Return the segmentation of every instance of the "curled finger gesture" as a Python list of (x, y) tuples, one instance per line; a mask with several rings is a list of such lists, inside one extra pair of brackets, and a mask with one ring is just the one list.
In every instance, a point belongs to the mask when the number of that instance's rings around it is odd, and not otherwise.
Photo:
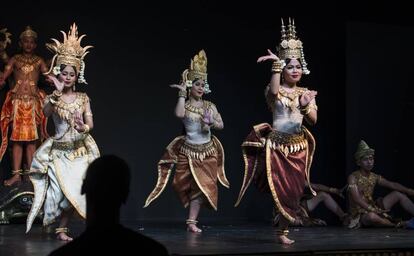
[(279, 57), (275, 54), (269, 49), (266, 51), (268, 51), (268, 55), (262, 56), (257, 59), (257, 63), (263, 62), (269, 60), (276, 61), (280, 61)]

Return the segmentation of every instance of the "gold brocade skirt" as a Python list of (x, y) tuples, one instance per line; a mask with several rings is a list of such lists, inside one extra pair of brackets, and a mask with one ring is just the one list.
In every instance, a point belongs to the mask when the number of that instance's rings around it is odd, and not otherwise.
[(205, 144), (197, 145), (186, 143), (184, 135), (174, 139), (167, 147), (166, 151), (158, 164), (158, 178), (156, 186), (147, 199), (144, 207), (146, 207), (160, 195), (168, 182), (171, 172), (175, 169), (172, 186), (185, 208), (187, 207), (192, 199), (201, 196), (205, 197), (208, 203), (213, 209), (217, 210), (218, 193), (217, 180), (225, 187), (229, 187), (229, 183), (225, 175), (224, 166), (224, 151), (221, 144), (217, 138), (213, 136), (211, 141)]
[(236, 205), (237, 206), (240, 202), (250, 184), (253, 182), (260, 191), (264, 192), (271, 193), (277, 211), (286, 219), (291, 222), (295, 222), (295, 220), (301, 212), (300, 201), (303, 195), (304, 187), (308, 183), (312, 193), (315, 194), (310, 185), (310, 169), (315, 149), (315, 140), (309, 131), (304, 126), (300, 134), (287, 134), (274, 130), (269, 124), (263, 123), (255, 126), (242, 144), (243, 157), (245, 162), (245, 170), (243, 182)]

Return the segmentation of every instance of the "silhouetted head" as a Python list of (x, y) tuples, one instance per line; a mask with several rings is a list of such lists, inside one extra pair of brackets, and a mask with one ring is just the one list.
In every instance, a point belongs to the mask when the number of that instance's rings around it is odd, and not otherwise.
[(130, 177), (130, 169), (127, 163), (122, 159), (114, 155), (104, 155), (94, 160), (88, 167), (83, 183), (81, 193), (86, 195), (87, 204), (93, 204), (97, 206), (116, 206), (120, 207), (120, 205), (126, 202), (129, 193)]

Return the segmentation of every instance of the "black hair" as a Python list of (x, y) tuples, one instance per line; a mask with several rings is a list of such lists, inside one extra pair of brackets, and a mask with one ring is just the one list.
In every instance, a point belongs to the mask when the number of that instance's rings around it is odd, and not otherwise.
[[(69, 65), (62, 64), (60, 66), (60, 70), (61, 72)], [(75, 66), (71, 65), (71, 66), (74, 70), (75, 71), (75, 75), (78, 76), (77, 71)]]
[[(294, 59), (290, 58), (286, 58), (285, 61), (286, 66), (285, 67)], [(299, 58), (297, 59), (296, 59), (300, 64), (303, 69), (303, 65), (300, 58)]]

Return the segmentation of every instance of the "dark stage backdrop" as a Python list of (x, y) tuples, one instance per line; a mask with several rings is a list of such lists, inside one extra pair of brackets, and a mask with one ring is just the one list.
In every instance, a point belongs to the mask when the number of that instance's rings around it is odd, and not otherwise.
[[(133, 170), (130, 198), (123, 210), (123, 219), (185, 219), (187, 214), (169, 185), (164, 192), (149, 208), (143, 209), (144, 201), (155, 185), (157, 178), (156, 164), (168, 143), (182, 132), (182, 124), (173, 114), (178, 92), (167, 85), (179, 82), (182, 71), (188, 67), (191, 58), (201, 49), (205, 49), (208, 57), (208, 79), (213, 92), (204, 98), (215, 102), (225, 122), (225, 129), (215, 133), (223, 143), (226, 154), (226, 172), (231, 185), (230, 190), (220, 188), (218, 212), (203, 210), (200, 217), (224, 220), (231, 218), (266, 220), (271, 217), (272, 205), (270, 196), (260, 195), (252, 185), (238, 209), (233, 207), (243, 179), (244, 168), (240, 145), (254, 124), (271, 121), (271, 115), (265, 103), (263, 91), (270, 78), (270, 63), (256, 64), (257, 58), (266, 53), (267, 48), (274, 50), (280, 39), (280, 17), (295, 17), (298, 34), (304, 44), (304, 49), (311, 74), (303, 79), (302, 85), (318, 91), (317, 101), (319, 108), (318, 124), (310, 128), (316, 138), (317, 146), (311, 177), (314, 182), (339, 187), (345, 185), (347, 169), (352, 168), (346, 154), (350, 154), (358, 138), (363, 137), (384, 156), (378, 163), (385, 162), (386, 154), (394, 148), (386, 148), (383, 143), (400, 141), (393, 138), (398, 134), (409, 135), (409, 127), (405, 126), (391, 137), (379, 131), (376, 136), (370, 132), (379, 127), (383, 129), (394, 127), (389, 124), (383, 126), (383, 122), (397, 119), (381, 115), (389, 107), (398, 108), (382, 99), (375, 102), (375, 94), (392, 95), (392, 88), (400, 88), (401, 83), (380, 85), (371, 81), (379, 81), (384, 83), (392, 78), (387, 71), (402, 66), (394, 51), (384, 43), (384, 51), (378, 45), (378, 54), (371, 48), (373, 58), (359, 57), (353, 53), (358, 50), (363, 51), (359, 42), (358, 26), (346, 26), (346, 19), (338, 14), (341, 6), (324, 5), (325, 10), (310, 4), (293, 6), (286, 4), (262, 2), (232, 5), (211, 1), (195, 1), (184, 3), (164, 3), (133, 6), (119, 2), (108, 4), (70, 1), (43, 5), (26, 2), (1, 7), (0, 25), (7, 27), (13, 34), (13, 44), (8, 53), (16, 53), (18, 35), (28, 23), (39, 33), (38, 53), (47, 59), (52, 56), (44, 47), (51, 37), (61, 40), (60, 30), (66, 31), (75, 20), (81, 34), (88, 34), (83, 43), (95, 45), (86, 58), (86, 75), (89, 86), (78, 85), (79, 90), (86, 91), (92, 100), (95, 128), (92, 133), (103, 154), (116, 154), (126, 159)], [(370, 107), (362, 108), (366, 101), (357, 102), (354, 93), (361, 94), (361, 98), (372, 97)], [(361, 73), (367, 65), (372, 70), (372, 80), (362, 73), (362, 78), (355, 75)], [(381, 170), (389, 170), (397, 162), (391, 157)], [(329, 220), (335, 220), (325, 209), (315, 213)], [(358, 83), (352, 82), (345, 72), (346, 66), (352, 73)], [(403, 36), (406, 28), (399, 28), (400, 32), (393, 36)], [(377, 41), (367, 38), (364, 46), (370, 49), (369, 40)], [(346, 110), (358, 112), (358, 119)], [(361, 88), (373, 94), (362, 95)], [(114, 169), (113, 180), (117, 181), (117, 173)], [(401, 52), (405, 54), (409, 51), (408, 47)], [(372, 26), (379, 31), (382, 26)], [(354, 60), (361, 68), (352, 64)], [(352, 36), (347, 42), (347, 34)], [(369, 119), (362, 118), (370, 114)]]
[[(414, 187), (414, 178), (412, 160), (412, 147), (414, 140), (411, 134), (411, 125), (414, 108), (412, 75), (414, 52), (406, 49), (410, 49), (414, 43), (414, 27), (410, 24), (405, 23), (397, 24), (388, 24), (360, 23), (350, 22), (347, 26), (347, 47), (346, 100), (347, 169), (348, 174), (356, 169), (353, 156), (360, 138), (364, 139), (368, 144), (376, 150), (376, 164), (375, 171), (390, 180), (399, 182), (406, 186)], [(390, 190), (378, 189), (377, 194), (383, 196)]]

